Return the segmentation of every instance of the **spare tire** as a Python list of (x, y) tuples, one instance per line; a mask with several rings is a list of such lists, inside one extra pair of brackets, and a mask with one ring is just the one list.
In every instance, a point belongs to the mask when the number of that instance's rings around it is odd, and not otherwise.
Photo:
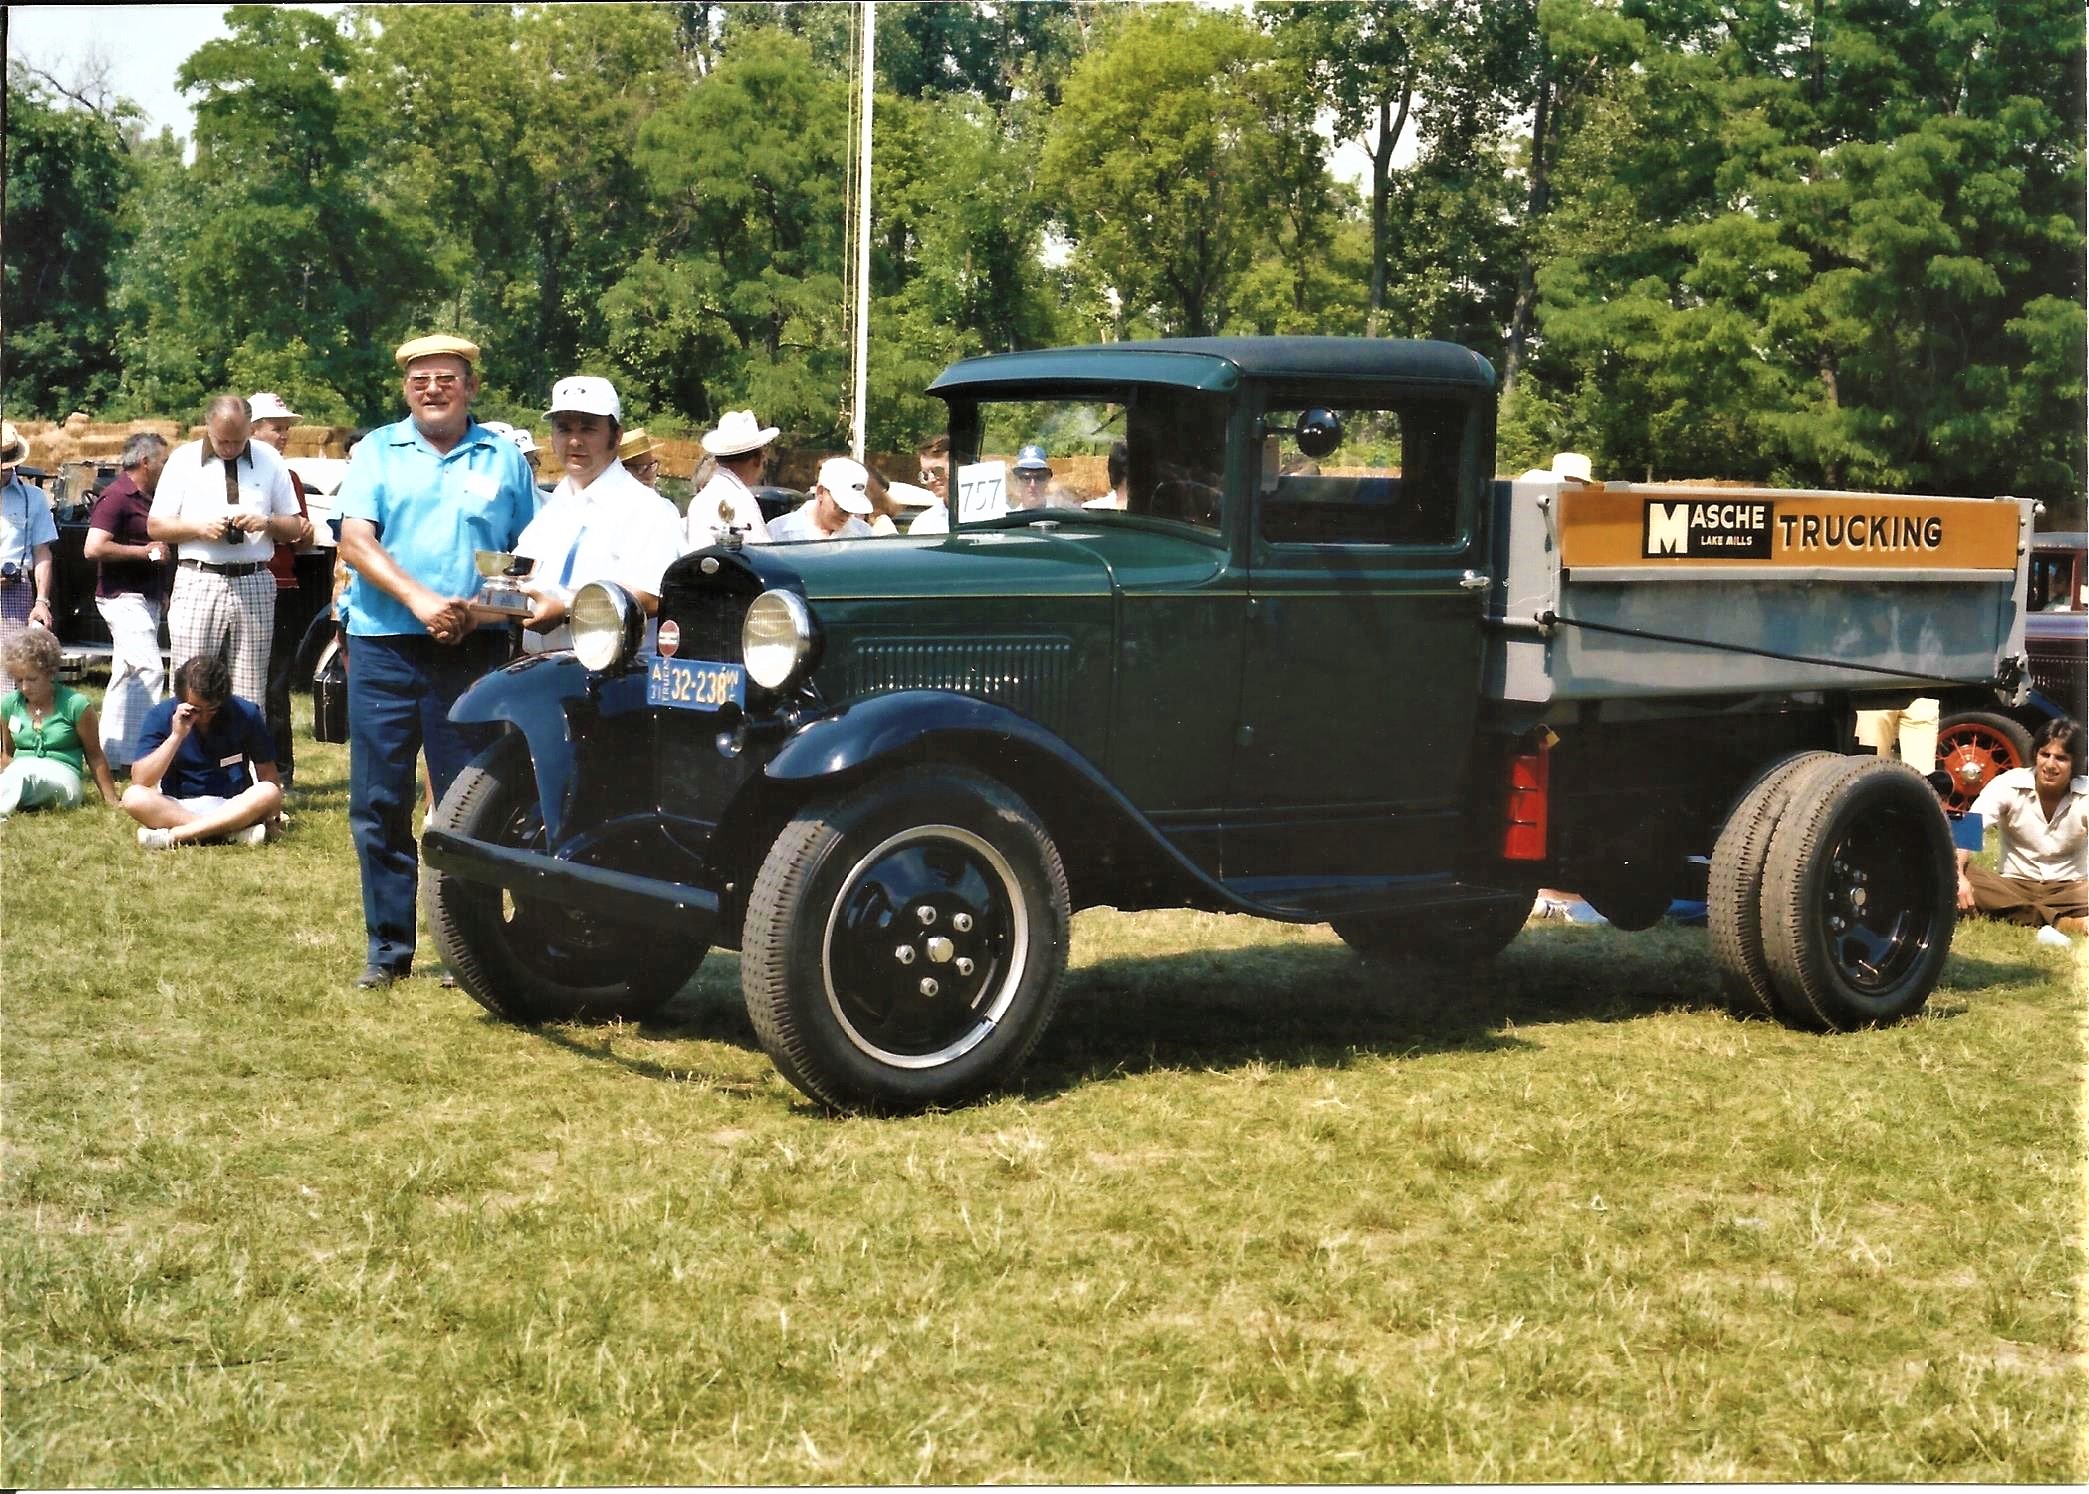
[(1711, 857), (1707, 901), (1708, 933), (1727, 1003), (1737, 1016), (1774, 1019), (1779, 1015), (1775, 985), (1764, 950), (1761, 900), (1765, 868), (1773, 832), (1798, 783), (1809, 773), (1847, 760), (1842, 755), (1822, 750), (1794, 753), (1772, 763), (1742, 795), (1722, 826)]
[(1951, 833), (1937, 798), (1924, 777), (1906, 764), (1872, 758), (1854, 758), (1804, 775), (1773, 832), (1761, 896), (1764, 945), (1781, 1015), (1793, 1023), (1844, 1031), (1896, 1021), (1921, 1009), (1942, 973), (1956, 919), (1956, 866)]

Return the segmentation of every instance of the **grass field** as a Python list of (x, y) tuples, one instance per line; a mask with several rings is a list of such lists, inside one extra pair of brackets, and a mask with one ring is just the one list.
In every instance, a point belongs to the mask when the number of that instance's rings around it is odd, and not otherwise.
[(1968, 927), (1926, 1016), (1890, 1030), (1824, 1039), (1724, 1015), (1702, 931), (1538, 926), (1471, 979), (1359, 963), (1329, 933), (1198, 914), (1081, 915), (1064, 1006), (1016, 1094), (958, 1113), (879, 1121), (828, 1119), (772, 1074), (737, 1003), (737, 960), (717, 954), (657, 1023), (520, 1031), (422, 977), (376, 996), (351, 989), (363, 944), (340, 749), (304, 745), (292, 836), (276, 847), (144, 854), (116, 811), (22, 817), (0, 828), (0, 932), (4, 932), (4, 1482), (9, 1485), (1565, 1480), (2081, 1481), (2085, 1476), (2084, 962), (2007, 929)]

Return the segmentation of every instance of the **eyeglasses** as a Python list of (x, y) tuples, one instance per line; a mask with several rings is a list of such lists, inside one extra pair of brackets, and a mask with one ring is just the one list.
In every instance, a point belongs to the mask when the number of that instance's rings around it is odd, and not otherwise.
[(919, 471), (917, 480), (923, 484), (931, 484), (946, 481), (948, 476), (948, 467), (924, 467)]
[(1047, 471), (1027, 470), (1019, 470), (1014, 475), (1017, 481), (1021, 481), (1042, 483), (1048, 480), (1051, 474)]
[(656, 459), (630, 462), (626, 464), (634, 473), (643, 474), (657, 472), (661, 463)]
[(406, 381), (407, 387), (417, 391), (425, 391), (431, 388), (450, 389), (459, 384), (460, 376), (454, 373), (443, 373), (439, 374), (423, 374), (409, 376)]

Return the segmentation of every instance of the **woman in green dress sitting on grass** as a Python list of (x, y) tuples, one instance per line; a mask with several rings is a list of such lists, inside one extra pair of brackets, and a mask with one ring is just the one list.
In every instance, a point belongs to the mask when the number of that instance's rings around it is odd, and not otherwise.
[(97, 713), (85, 694), (54, 682), (63, 655), (54, 634), (33, 626), (9, 640), (0, 659), (18, 687), (0, 699), (0, 820), (19, 810), (74, 807), (82, 801), (83, 778), (90, 767), (103, 804), (116, 804), (118, 796), (101, 746)]

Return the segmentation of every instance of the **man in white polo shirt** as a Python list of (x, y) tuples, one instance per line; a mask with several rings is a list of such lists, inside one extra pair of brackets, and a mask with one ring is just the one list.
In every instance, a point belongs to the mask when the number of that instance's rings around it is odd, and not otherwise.
[(197, 654), (210, 654), (228, 660), (234, 695), (253, 701), (265, 700), (278, 588), (269, 567), (274, 541), (296, 542), (305, 529), (287, 464), (270, 445), (250, 439), (252, 414), (245, 398), (223, 394), (212, 401), (205, 415), (206, 438), (180, 446), (168, 458), (147, 514), (148, 538), (178, 545), (178, 559), (168, 612), (172, 667), (176, 670)]
[(571, 646), (566, 616), (576, 590), (591, 580), (614, 581), (634, 594), (648, 615), (645, 647), (651, 648), (664, 570), (683, 553), (683, 521), (671, 502), (626, 471), (618, 456), (622, 433), (620, 397), (608, 379), (578, 375), (557, 382), (551, 402), (552, 448), (566, 475), (517, 541), (514, 553), (535, 563), (522, 588), (537, 605), (526, 622), (525, 647), (534, 652)]
[(846, 457), (831, 457), (822, 463), (811, 499), (770, 525), (770, 539), (775, 542), (872, 537), (873, 532), (865, 517), (873, 507), (868, 495), (868, 473), (862, 465)]
[(2065, 942), (2065, 934), (2089, 932), (2089, 777), (2079, 776), (2083, 761), (2083, 729), (2067, 717), (2050, 720), (2034, 735), (2033, 766), (2002, 772), (1984, 787), (1971, 808), (1985, 826), (1999, 830), (1997, 869), (1992, 872), (1971, 862), (1970, 852), (1959, 850), (1958, 906), (1961, 910), (2039, 928), (2040, 942)]

